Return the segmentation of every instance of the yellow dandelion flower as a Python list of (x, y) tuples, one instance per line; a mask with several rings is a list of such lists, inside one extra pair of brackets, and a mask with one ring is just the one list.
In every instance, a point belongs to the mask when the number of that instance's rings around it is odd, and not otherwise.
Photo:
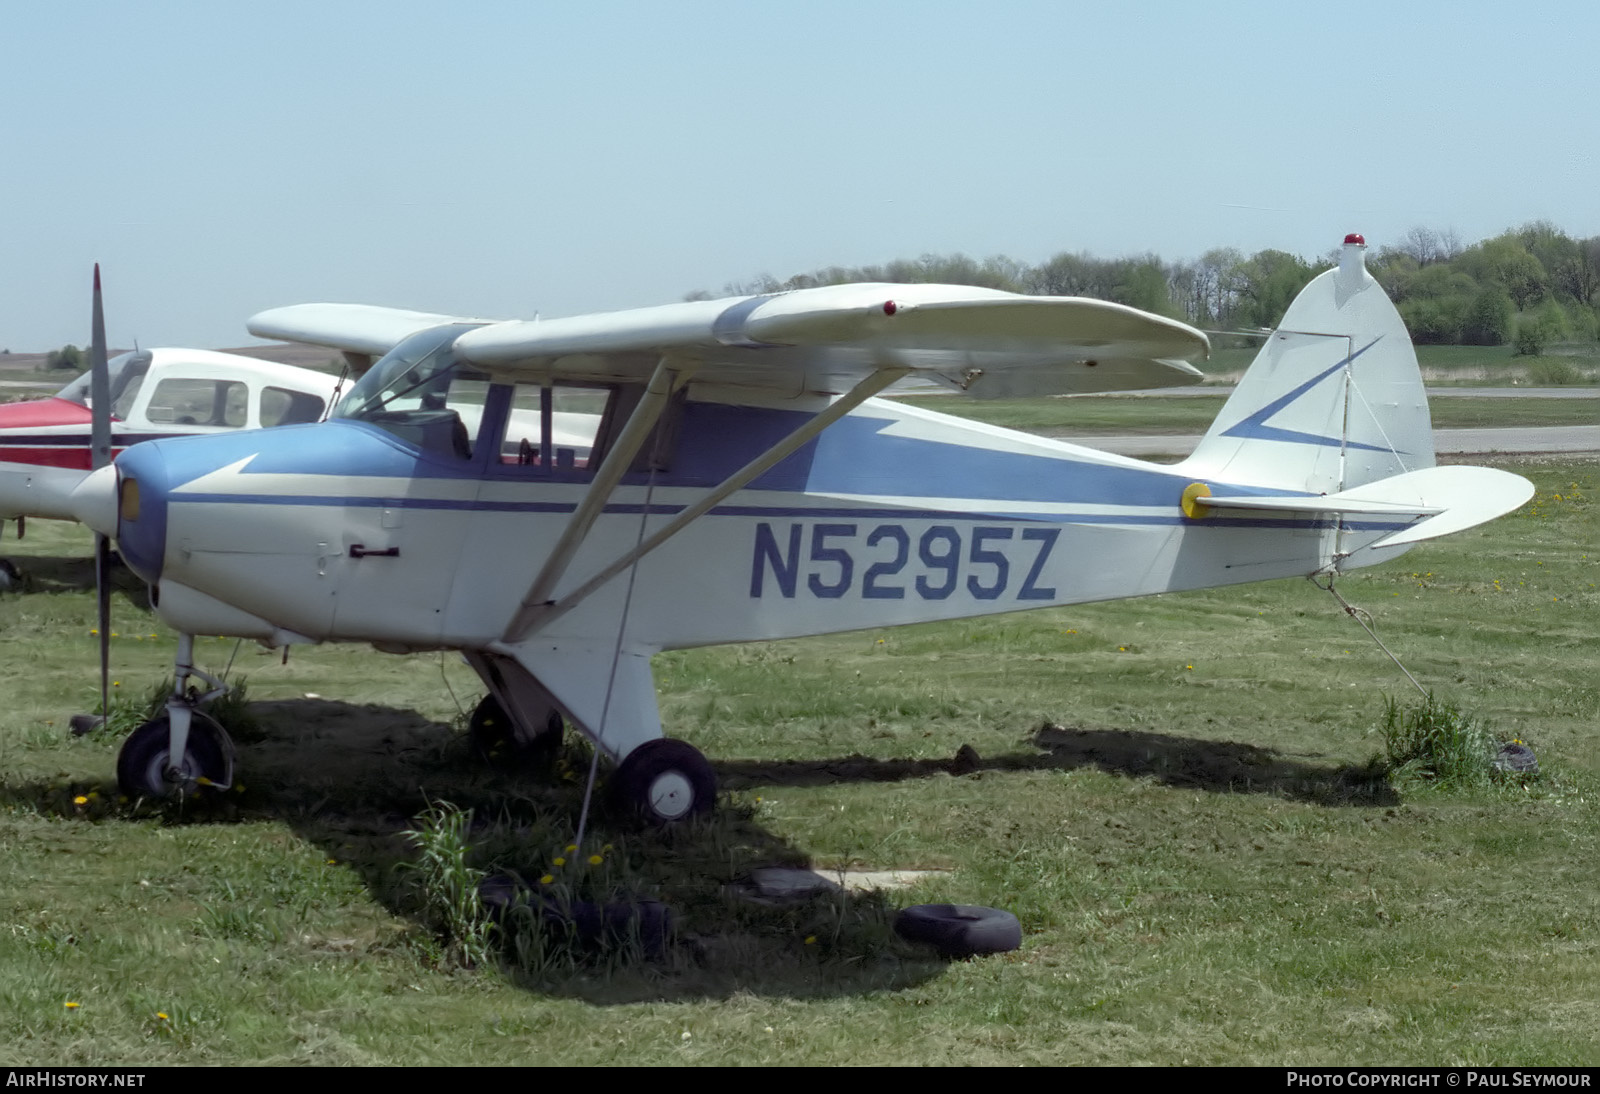
[(809, 935), (804, 940), (804, 944), (808, 946), (816, 944), (816, 935)]
[(72, 1001), (67, 1001), (64, 1005), (66, 1009), (73, 1010), (77, 1009), (81, 1006), (78, 1002)]
[(553, 883), (554, 879), (553, 875), (547, 874), (540, 877), (540, 883), (546, 885)]
[(164, 1022), (170, 1020), (169, 1015), (164, 1012), (157, 1012), (156, 1015), (157, 1019)]
[(80, 794), (73, 799), (74, 804), (80, 806), (86, 805), (88, 802), (88, 798)]
[(589, 865), (600, 865), (604, 860), (602, 855), (598, 854), (592, 854), (588, 859)]
[(559, 856), (553, 859), (552, 864), (557, 867), (563, 867), (566, 865), (566, 861), (565, 857), (559, 857)]
[(575, 843), (567, 845), (564, 849), (567, 853), (574, 853), (578, 850), (578, 846)]

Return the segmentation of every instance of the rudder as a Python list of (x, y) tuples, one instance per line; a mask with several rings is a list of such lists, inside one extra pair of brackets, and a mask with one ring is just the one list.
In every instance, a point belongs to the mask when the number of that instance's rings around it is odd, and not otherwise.
[(1199, 479), (1218, 478), (1289, 491), (1333, 493), (1434, 465), (1432, 430), (1423, 383), (1409, 335), (1395, 307), (1364, 265), (1365, 245), (1360, 236), (1348, 236), (1338, 266), (1313, 279), (1294, 300), (1194, 453), (1181, 465)]

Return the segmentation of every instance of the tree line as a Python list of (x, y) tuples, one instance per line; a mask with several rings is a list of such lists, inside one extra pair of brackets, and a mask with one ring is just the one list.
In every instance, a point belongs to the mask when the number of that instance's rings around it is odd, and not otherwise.
[[(1577, 240), (1547, 221), (1537, 221), (1464, 247), (1453, 230), (1413, 227), (1402, 242), (1377, 248), (1368, 255), (1367, 267), (1394, 300), (1415, 342), (1493, 346), (1514, 343), (1517, 353), (1537, 355), (1553, 342), (1600, 340), (1600, 236)], [(1169, 262), (1153, 253), (1105, 260), (1083, 252), (1062, 252), (1035, 267), (1003, 256), (978, 260), (963, 254), (931, 254), (869, 266), (834, 266), (780, 280), (768, 275), (724, 286), (727, 295), (744, 295), (862, 281), (967, 284), (1029, 294), (1083, 296), (1118, 302), (1215, 330), (1253, 329), (1274, 326), (1295, 296), (1317, 273), (1338, 261), (1338, 248), (1315, 261), (1271, 248), (1246, 256), (1234, 248), (1215, 248), (1195, 260)], [(711, 293), (695, 292), (688, 299), (708, 299)]]

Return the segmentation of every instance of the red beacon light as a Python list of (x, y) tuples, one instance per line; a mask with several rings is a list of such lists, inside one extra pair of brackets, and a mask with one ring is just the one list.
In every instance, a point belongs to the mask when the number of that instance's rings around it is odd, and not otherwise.
[(887, 316), (892, 316), (896, 314), (898, 307), (897, 302), (891, 299), (884, 302), (882, 306), (883, 313)]
[(1365, 246), (1365, 240), (1363, 235), (1358, 233), (1350, 233), (1345, 236), (1344, 241), (1345, 244), (1355, 244)]

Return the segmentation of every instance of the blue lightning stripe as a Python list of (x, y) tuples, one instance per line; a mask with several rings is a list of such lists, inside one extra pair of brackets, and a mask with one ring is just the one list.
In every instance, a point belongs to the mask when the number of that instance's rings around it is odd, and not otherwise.
[[(947, 522), (1022, 521), (1045, 524), (1089, 524), (1231, 528), (1311, 529), (1331, 527), (1336, 519), (1332, 516), (1308, 519), (1211, 517), (1202, 526), (1179, 514), (1051, 513), (992, 510), (980, 512), (912, 508), (727, 505), (711, 508), (709, 516), (810, 519), (899, 520), (935, 520)], [(572, 513), (577, 507), (572, 503), (521, 502), (493, 502), (470, 499), (443, 499), (190, 493), (172, 499), (176, 504), (217, 503), (454, 511), (487, 512)], [(1410, 526), (1415, 517), (1399, 519), (1343, 522), (1351, 530), (1397, 530)], [(636, 515), (645, 511), (643, 504), (608, 504), (603, 511), (609, 515)], [(687, 506), (653, 502), (648, 509), (652, 515), (672, 516)]]
[(1279, 441), (1329, 447), (1348, 447), (1388, 453), (1389, 448), (1335, 437), (1328, 437), (1269, 425), (1268, 420), (1304, 395), (1315, 386), (1338, 372), (1375, 345), (1383, 337), (1380, 335), (1364, 347), (1277, 399), (1254, 412), (1223, 432), (1222, 436)]

